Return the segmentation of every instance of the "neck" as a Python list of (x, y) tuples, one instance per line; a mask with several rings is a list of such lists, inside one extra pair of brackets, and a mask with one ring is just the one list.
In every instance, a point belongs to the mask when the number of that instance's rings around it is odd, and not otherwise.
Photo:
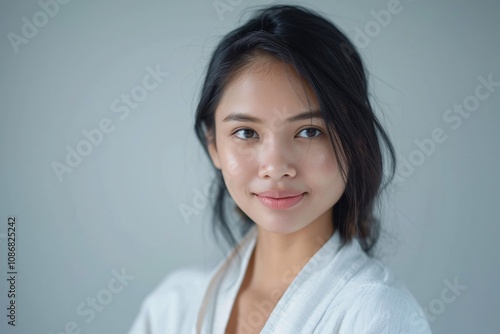
[(257, 226), (258, 233), (255, 248), (250, 260), (250, 284), (260, 290), (284, 289), (282, 288), (287, 287), (309, 260), (333, 234), (334, 230), (331, 218), (312, 223), (300, 230), (292, 233), (286, 234), (275, 233), (269, 232)]

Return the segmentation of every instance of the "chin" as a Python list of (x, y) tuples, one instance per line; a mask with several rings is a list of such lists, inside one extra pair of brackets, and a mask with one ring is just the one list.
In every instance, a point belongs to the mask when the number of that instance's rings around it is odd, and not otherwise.
[(283, 234), (290, 234), (300, 230), (305, 227), (295, 223), (291, 223), (290, 220), (286, 220), (279, 219), (281, 220), (270, 221), (268, 220), (263, 222), (260, 220), (255, 221), (258, 228), (270, 233)]

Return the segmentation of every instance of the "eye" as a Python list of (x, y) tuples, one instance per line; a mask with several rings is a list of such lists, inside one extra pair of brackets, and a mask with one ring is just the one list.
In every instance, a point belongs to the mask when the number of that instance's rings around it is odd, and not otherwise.
[(301, 138), (314, 138), (320, 136), (322, 133), (322, 131), (316, 128), (306, 128), (302, 130), (298, 133), (304, 133), (305, 135), (306, 136)]
[[(250, 139), (255, 138), (251, 135), (256, 134), (256, 132), (250, 129), (241, 129), (236, 131), (235, 130), (234, 134), (237, 138), (245, 140), (246, 139)], [(241, 135), (238, 135), (239, 134)]]

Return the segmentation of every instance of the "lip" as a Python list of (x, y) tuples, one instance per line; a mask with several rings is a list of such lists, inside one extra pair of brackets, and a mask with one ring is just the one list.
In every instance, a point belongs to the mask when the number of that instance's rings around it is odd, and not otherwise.
[(279, 199), (290, 197), (295, 197), (304, 194), (304, 192), (295, 191), (291, 190), (271, 190), (267, 191), (261, 192), (255, 194), (262, 197), (268, 197), (272, 198)]
[(301, 201), (306, 194), (294, 191), (271, 191), (262, 192), (255, 195), (263, 205), (272, 209), (287, 209), (293, 207)]

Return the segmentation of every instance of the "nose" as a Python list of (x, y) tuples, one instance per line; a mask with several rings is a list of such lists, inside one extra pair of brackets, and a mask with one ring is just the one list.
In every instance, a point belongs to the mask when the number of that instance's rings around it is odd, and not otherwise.
[(277, 140), (273, 140), (261, 146), (259, 157), (260, 164), (259, 169), (259, 177), (265, 179), (269, 179), (273, 181), (279, 181), (284, 177), (292, 178), (296, 176), (297, 170), (294, 164), (292, 151), (286, 144)]

